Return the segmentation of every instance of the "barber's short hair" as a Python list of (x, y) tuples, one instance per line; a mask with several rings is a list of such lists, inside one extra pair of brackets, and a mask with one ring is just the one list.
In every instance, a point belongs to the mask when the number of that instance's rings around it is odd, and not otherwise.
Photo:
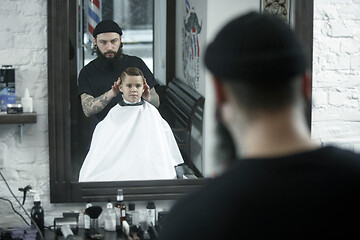
[(239, 105), (239, 106), (249, 114), (254, 113), (260, 110), (272, 111), (285, 108), (296, 104), (301, 103), (302, 97), (302, 90), (301, 86), (302, 82), (300, 76), (295, 77), (290, 81), (286, 81), (280, 84), (251, 84), (245, 81), (235, 81), (226, 79), (224, 80), (225, 84), (229, 86), (228, 89), (229, 89)]
[(126, 77), (127, 76), (141, 76), (144, 81), (144, 76), (142, 72), (139, 68), (133, 67), (128, 67), (130, 68), (126, 68), (122, 73), (120, 77), (123, 81)]

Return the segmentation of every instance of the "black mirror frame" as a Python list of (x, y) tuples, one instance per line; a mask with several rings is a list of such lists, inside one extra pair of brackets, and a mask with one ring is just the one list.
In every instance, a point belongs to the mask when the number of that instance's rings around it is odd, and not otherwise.
[[(69, 25), (71, 16), (75, 16), (76, 6), (76, 0), (61, 1), (55, 0), (48, 0), (48, 116), (49, 150), (50, 172), (50, 201), (53, 203), (64, 203), (85, 202), (88, 200), (95, 202), (106, 202), (108, 199), (115, 200), (117, 189), (123, 188), (126, 200), (161, 200), (176, 199), (206, 183), (209, 179), (187, 179), (144, 181), (105, 182), (89, 183), (76, 183), (71, 181), (71, 152), (70, 145), (71, 137), (70, 126), (71, 122), (70, 111), (70, 87), (69, 81), (70, 75), (69, 48), (69, 42), (70, 36), (69, 32), (73, 31), (74, 25)], [(295, 31), (299, 32), (305, 45), (309, 60), (310, 66), (312, 62), (313, 22), (313, 0), (307, 1), (295, 1)], [(175, 26), (168, 23), (170, 22), (175, 24), (175, 0), (167, 0), (168, 8), (167, 59), (167, 66), (172, 66), (167, 69), (167, 78), (170, 79), (175, 76), (175, 68), (174, 64), (175, 60)], [(309, 114), (309, 124), (311, 114)]]

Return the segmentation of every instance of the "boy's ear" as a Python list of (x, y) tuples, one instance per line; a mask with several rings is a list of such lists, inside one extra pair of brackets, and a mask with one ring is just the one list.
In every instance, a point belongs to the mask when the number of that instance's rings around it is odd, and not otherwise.
[(147, 82), (146, 83), (146, 78), (143, 78), (143, 90), (147, 89), (146, 88)]

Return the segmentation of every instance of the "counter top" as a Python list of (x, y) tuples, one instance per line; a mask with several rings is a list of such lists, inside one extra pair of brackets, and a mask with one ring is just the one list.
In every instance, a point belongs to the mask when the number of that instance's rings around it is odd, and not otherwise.
[[(126, 238), (116, 232), (112, 232), (104, 231), (103, 227), (102, 229), (99, 229), (100, 234), (105, 237), (101, 239), (108, 240), (124, 240), (128, 238)], [(47, 240), (63, 240), (65, 239), (63, 235), (56, 235), (56, 233), (52, 230), (46, 229), (45, 232), (44, 238)], [(76, 239), (85, 239), (83, 240), (92, 239), (88, 237), (87, 237), (84, 229), (79, 229), (78, 233), (76, 234), (75, 235)]]

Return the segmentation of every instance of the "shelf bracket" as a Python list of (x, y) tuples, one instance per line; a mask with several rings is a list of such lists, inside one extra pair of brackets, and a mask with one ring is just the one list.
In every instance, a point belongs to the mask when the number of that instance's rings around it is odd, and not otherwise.
[(24, 124), (20, 124), (18, 125), (19, 129), (19, 139), (20, 143), (22, 143), (23, 133), (23, 128)]

